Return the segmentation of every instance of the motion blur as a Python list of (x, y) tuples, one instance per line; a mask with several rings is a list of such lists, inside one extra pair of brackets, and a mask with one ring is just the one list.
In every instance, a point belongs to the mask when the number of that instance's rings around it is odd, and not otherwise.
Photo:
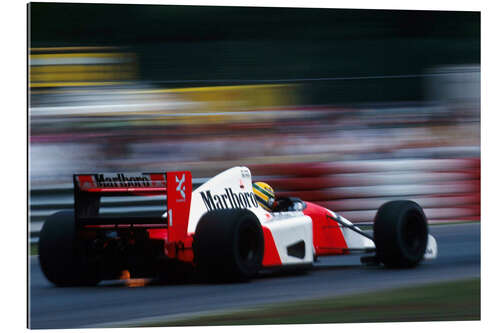
[[(249, 315), (214, 315), (225, 324), (258, 324), (454, 320), (480, 320), (480, 227), (478, 223), (434, 225), (440, 223), (480, 221), (480, 12), (327, 9), (52, 3), (29, 3), (28, 8), (29, 229), (30, 235), (28, 327), (33, 328), (60, 328), (122, 326), (169, 326), (184, 315), (193, 320), (178, 325), (217, 325), (221, 321), (196, 318), (201, 311), (225, 311), (254, 306)], [(165, 235), (166, 196), (106, 196), (93, 201), (85, 197), (84, 209), (101, 216), (135, 221), (137, 216), (158, 218), (161, 229), (138, 229), (126, 224), (102, 229), (78, 231), (79, 243), (75, 241), (74, 204), (73, 174), (96, 173), (147, 173), (190, 170), (194, 189), (218, 173), (235, 166), (248, 166), (254, 182), (263, 181), (274, 188), (276, 196), (297, 197), (330, 209), (359, 225), (374, 221), (377, 210), (384, 202), (408, 198), (422, 206), (440, 250), (436, 260), (419, 269), (381, 269), (359, 265), (361, 255), (322, 257), (308, 273), (259, 271), (262, 279), (256, 283), (211, 284), (186, 280), (193, 267), (222, 273), (227, 261), (211, 255), (212, 244), (231, 249), (230, 243), (202, 243), (200, 234), (186, 246)], [(315, 233), (330, 254), (336, 251), (328, 225)], [(422, 229), (398, 228), (417, 251)], [(261, 268), (248, 236), (241, 252), (256, 266), (254, 273)], [(52, 285), (95, 284), (104, 279), (98, 288), (56, 288)], [(303, 240), (285, 248), (296, 251), (307, 248)], [(157, 286), (153, 272), (169, 283)], [(232, 221), (224, 215), (208, 215), (219, 221)], [(445, 282), (416, 288), (417, 283)], [(282, 302), (272, 309), (265, 306), (272, 302)], [(175, 230), (170, 209), (170, 231)], [(326, 220), (324, 209), (316, 214)]]
[(475, 12), (404, 11), (128, 5), (34, 3), (30, 5), (29, 66), (30, 174), (32, 231), (39, 230), (41, 222), (54, 207), (43, 204), (48, 195), (55, 197), (70, 186), (71, 174), (89, 172), (191, 170), (196, 179), (206, 178), (234, 165), (246, 165), (252, 170), (254, 179), (268, 182), (280, 193), (318, 202), (356, 222), (372, 221), (377, 208), (389, 198), (410, 198), (423, 205), (431, 222), (478, 221), (480, 213), (480, 14)]

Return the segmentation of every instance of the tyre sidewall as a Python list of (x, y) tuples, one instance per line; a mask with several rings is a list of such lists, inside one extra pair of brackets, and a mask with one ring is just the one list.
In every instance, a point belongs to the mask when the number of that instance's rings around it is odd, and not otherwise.
[[(248, 211), (246, 211), (234, 224), (233, 237), (233, 250), (232, 252), (234, 263), (237, 269), (244, 278), (249, 278), (257, 274), (258, 270), (260, 269), (263, 257), (264, 247), (264, 242), (262, 228), (254, 214)], [(252, 242), (256, 242), (251, 245), (253, 254), (251, 259), (245, 259), (241, 257), (241, 246), (245, 239), (246, 238), (245, 233), (250, 233), (251, 238), (253, 238)]]
[[(398, 247), (401, 252), (401, 256), (410, 262), (410, 266), (414, 265), (421, 261), (424, 255), (427, 244), (427, 222), (423, 213), (422, 209), (418, 206), (407, 209), (409, 210), (401, 213), (400, 221), (397, 225), (398, 230), (397, 235), (399, 247)], [(419, 225), (412, 228), (424, 229), (424, 235), (419, 229), (417, 237), (420, 239), (418, 249), (412, 251), (406, 243), (404, 239), (404, 235), (405, 231), (412, 223), (416, 223)], [(418, 219), (421, 221), (412, 221), (412, 218)], [(422, 221), (426, 221), (423, 224)]]

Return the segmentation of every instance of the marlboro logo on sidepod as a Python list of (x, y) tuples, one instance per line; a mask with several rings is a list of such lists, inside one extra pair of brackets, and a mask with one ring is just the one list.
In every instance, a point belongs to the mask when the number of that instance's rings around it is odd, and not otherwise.
[(205, 191), (200, 193), (207, 210), (211, 211), (212, 210), (232, 208), (257, 208), (258, 204), (254, 196), (254, 192), (242, 192), (234, 193), (231, 188), (225, 188), (225, 193), (219, 194), (212, 194), (210, 190)]

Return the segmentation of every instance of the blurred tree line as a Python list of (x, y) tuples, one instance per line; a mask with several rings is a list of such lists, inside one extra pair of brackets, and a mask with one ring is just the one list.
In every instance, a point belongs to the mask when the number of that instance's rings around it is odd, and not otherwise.
[[(420, 74), (433, 67), (442, 65), (480, 64), (480, 12), (322, 9), (145, 5), (79, 4), (61, 3), (30, 3), (28, 9), (30, 21), (29, 42), (31, 47), (72, 46), (125, 46), (137, 54), (140, 66), (141, 80), (154, 82), (164, 87), (199, 86), (222, 84), (238, 84), (245, 80), (281, 80), (355, 77)], [(314, 81), (303, 84), (304, 104), (321, 104), (388, 101), (418, 101), (424, 98), (423, 77), (415, 78)], [(186, 80), (221, 80), (216, 82), (178, 82)]]

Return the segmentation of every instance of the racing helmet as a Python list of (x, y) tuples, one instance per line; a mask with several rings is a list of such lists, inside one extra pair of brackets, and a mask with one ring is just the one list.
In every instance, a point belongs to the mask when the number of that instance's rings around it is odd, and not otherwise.
[(262, 182), (256, 182), (254, 183), (253, 184), (253, 191), (255, 195), (255, 197), (259, 205), (268, 211), (272, 211), (273, 206), (275, 201), (275, 196), (274, 191), (272, 187), (266, 183)]

